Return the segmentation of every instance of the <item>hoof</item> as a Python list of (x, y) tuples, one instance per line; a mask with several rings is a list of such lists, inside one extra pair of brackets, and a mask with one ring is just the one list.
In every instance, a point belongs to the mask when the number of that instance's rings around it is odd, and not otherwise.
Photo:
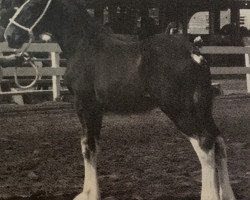
[(229, 189), (229, 192), (221, 194), (220, 192), (220, 200), (236, 200), (236, 199), (232, 190), (230, 191)]
[(234, 197), (221, 197), (220, 200), (236, 200), (236, 198)]
[(91, 193), (89, 192), (87, 193), (83, 192), (81, 193), (74, 198), (73, 200), (100, 200), (100, 197), (96, 195), (91, 195)]
[(220, 200), (219, 196), (215, 194), (216, 195), (211, 195), (207, 194), (209, 195), (202, 195), (201, 200)]

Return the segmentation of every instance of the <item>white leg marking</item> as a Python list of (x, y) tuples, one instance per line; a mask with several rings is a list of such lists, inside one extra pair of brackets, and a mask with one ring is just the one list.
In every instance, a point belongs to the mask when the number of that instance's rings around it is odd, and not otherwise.
[(220, 146), (220, 151), (224, 151), (222, 152), (218, 152), (219, 155), (220, 153), (224, 154), (225, 157), (221, 158), (218, 154), (217, 163), (217, 166), (219, 179), (220, 189), (220, 199), (223, 200), (235, 200), (235, 197), (231, 186), (230, 183), (228, 171), (227, 159), (226, 154), (226, 147), (223, 138), (219, 137), (218, 136), (217, 140)]
[[(90, 158), (89, 160), (84, 157), (85, 175), (84, 181), (83, 192), (73, 199), (76, 200), (100, 200), (100, 195), (98, 182), (97, 169), (97, 149), (96, 152), (90, 152)], [(83, 155), (85, 155), (86, 148), (85, 143), (83, 140), (82, 143), (81, 141)]]
[(215, 157), (214, 148), (213, 148), (208, 152), (203, 151), (200, 146), (198, 140), (194, 139), (195, 138), (190, 138), (190, 141), (200, 161), (202, 169), (202, 185), (201, 196), (201, 200), (219, 200), (219, 196), (217, 179), (215, 165)]

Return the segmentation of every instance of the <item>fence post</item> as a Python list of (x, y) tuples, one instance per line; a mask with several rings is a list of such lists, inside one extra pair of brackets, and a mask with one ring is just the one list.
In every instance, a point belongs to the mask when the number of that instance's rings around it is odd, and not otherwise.
[[(249, 49), (250, 47), (250, 37), (245, 37), (244, 36), (243, 41), (244, 46), (248, 47)], [(245, 54), (245, 65), (246, 67), (250, 67), (250, 54)], [(247, 93), (250, 93), (250, 74), (246, 74), (247, 88)]]
[[(59, 100), (60, 96), (60, 92), (61, 88), (60, 83), (60, 77), (59, 75), (55, 75), (53, 76), (52, 77), (52, 82), (53, 96), (53, 100), (55, 101)], [(51, 52), (51, 56), (52, 68), (59, 68), (60, 66), (60, 57), (58, 52)]]
[[(2, 67), (0, 65), (0, 92), (2, 92), (1, 82), (3, 78), (3, 76)], [(0, 52), (0, 56), (4, 55), (2, 54), (4, 53)]]
[[(245, 54), (245, 63), (246, 67), (250, 67), (250, 54)], [(250, 93), (250, 74), (246, 74), (247, 86), (247, 92)], [(249, 47), (250, 49), (250, 46)]]

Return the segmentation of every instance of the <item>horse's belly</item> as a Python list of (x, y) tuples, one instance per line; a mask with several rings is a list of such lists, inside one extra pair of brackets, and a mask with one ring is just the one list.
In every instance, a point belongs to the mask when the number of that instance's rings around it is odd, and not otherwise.
[(146, 110), (151, 107), (152, 107), (152, 103), (148, 96), (147, 98), (146, 96), (146, 92), (145, 87), (142, 81), (136, 80), (134, 80), (129, 83), (124, 84), (118, 81), (116, 82), (110, 82), (105, 85), (104, 83), (101, 87), (96, 88), (96, 93), (98, 101), (103, 105), (103, 107), (111, 111), (120, 112), (126, 112), (141, 111)]
[(94, 85), (97, 98), (100, 103), (110, 110), (120, 111), (119, 110), (125, 111), (134, 110), (139, 107), (145, 99), (146, 89), (144, 74), (142, 72), (142, 56), (140, 52), (134, 48), (127, 48), (116, 49), (116, 51), (108, 51), (100, 53), (97, 60), (97, 64), (95, 68), (95, 80)]

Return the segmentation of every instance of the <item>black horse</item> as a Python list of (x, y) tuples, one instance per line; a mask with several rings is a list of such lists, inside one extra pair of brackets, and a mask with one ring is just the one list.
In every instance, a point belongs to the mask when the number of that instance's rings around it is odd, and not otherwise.
[[(215, 124), (212, 115), (212, 98), (211, 77), (209, 69), (206, 65), (199, 64), (192, 59), (192, 45), (180, 36), (157, 35), (139, 42), (135, 42), (128, 39), (121, 40), (93, 20), (88, 14), (83, 0), (30, 0), (19, 10), (19, 14), (9, 26), (4, 34), (11, 48), (19, 48), (30, 38), (27, 30), (33, 26), (35, 33), (49, 32), (54, 35), (68, 59), (68, 66), (65, 76), (65, 80), (70, 90), (74, 94), (76, 110), (84, 131), (82, 137), (81, 143), (85, 166), (85, 178), (83, 192), (77, 196), (75, 200), (100, 200), (96, 167), (98, 144), (102, 123), (103, 109), (109, 109), (115, 111), (133, 110), (142, 103), (146, 96), (150, 96), (153, 102), (176, 124), (177, 128), (185, 134), (195, 149), (202, 166), (202, 183), (201, 200), (236, 200), (230, 185), (227, 165), (226, 148), (220, 132)], [(35, 21), (40, 18), (41, 20), (34, 28)], [(28, 29), (24, 30), (24, 26)]]

